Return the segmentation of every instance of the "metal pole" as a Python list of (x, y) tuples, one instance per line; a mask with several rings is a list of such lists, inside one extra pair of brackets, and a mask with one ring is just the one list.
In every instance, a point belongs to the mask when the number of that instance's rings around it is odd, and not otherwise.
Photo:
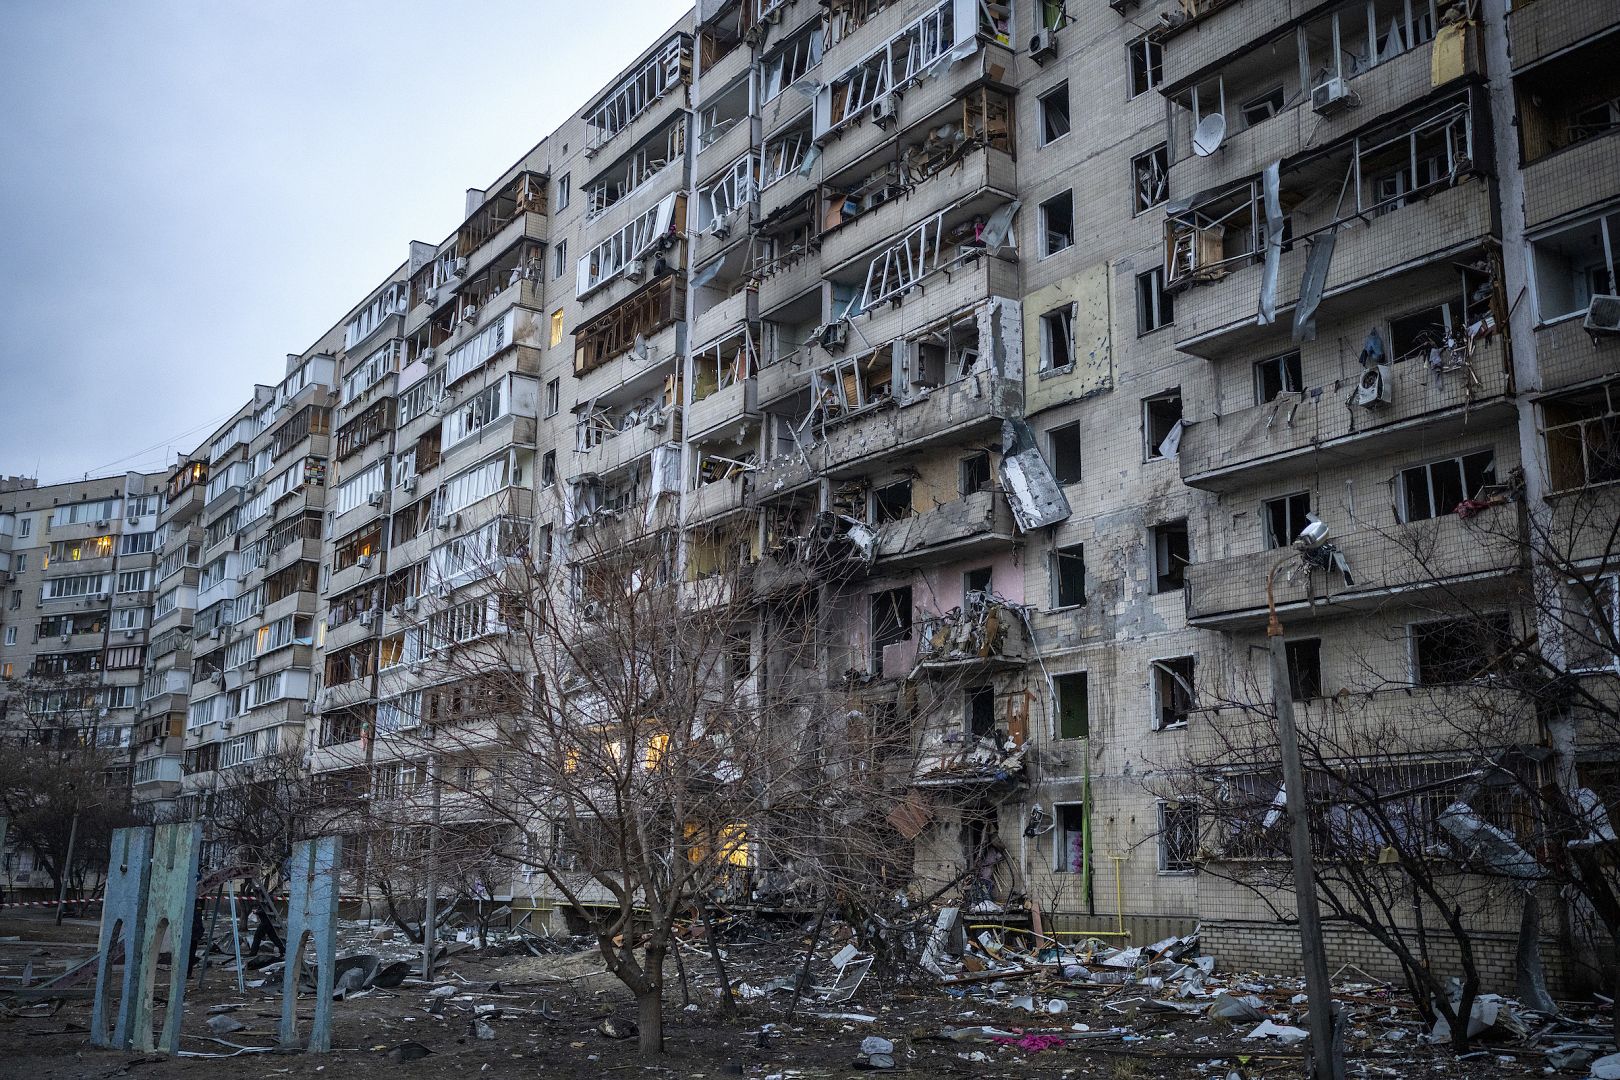
[(422, 976), (425, 980), (431, 980), (433, 976), (435, 938), (439, 827), (441, 807), (438, 762), (437, 754), (430, 754), (428, 761), (429, 775), (428, 779), (431, 786), (432, 813), (428, 845), (428, 863), (424, 915), (422, 926), (423, 945)]
[(79, 814), (76, 806), (71, 822), (70, 831), (65, 861), (62, 868), (55, 922), (59, 926), (63, 923), (65, 899), (72, 868)]
[(1273, 567), (1267, 578), (1269, 667), (1278, 725), (1287, 817), (1290, 823), (1292, 866), (1307, 998), (1310, 1053), (1307, 1059), (1308, 1074), (1319, 1080), (1343, 1080), (1342, 1067), (1334, 1055), (1334, 1019), (1330, 980), (1323, 945), (1308, 818), (1308, 798), (1298, 746), (1292, 694), (1283, 629), (1276, 613), (1272, 589), (1274, 574), (1287, 559)]

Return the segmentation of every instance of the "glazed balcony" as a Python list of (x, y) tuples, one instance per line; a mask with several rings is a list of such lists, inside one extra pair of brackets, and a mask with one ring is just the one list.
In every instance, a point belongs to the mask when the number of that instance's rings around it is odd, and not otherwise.
[[(1319, 324), (1384, 304), (1397, 302), (1421, 287), (1455, 280), (1456, 264), (1485, 249), (1492, 227), (1489, 185), (1478, 178), (1438, 191), (1427, 199), (1372, 218), (1368, 224), (1339, 230), (1316, 319)], [(1277, 321), (1271, 326), (1257, 324), (1256, 315), (1263, 270), (1261, 260), (1240, 264), (1217, 280), (1193, 286), (1176, 296), (1174, 331), (1178, 350), (1214, 359), (1247, 351), (1263, 351), (1288, 337), (1309, 245), (1298, 241), (1280, 257), (1276, 294)]]
[(1522, 555), (1511, 506), (1497, 506), (1468, 520), (1452, 515), (1380, 529), (1364, 529), (1332, 539), (1348, 563), (1352, 583), (1346, 583), (1339, 572), (1316, 569), (1289, 575), (1299, 556), (1283, 550), (1263, 550), (1187, 566), (1185, 594), (1188, 624), (1204, 628), (1259, 630), (1267, 623), (1266, 577), (1273, 566), (1284, 560), (1284, 569), (1275, 574), (1275, 605), (1285, 621), (1371, 609), (1397, 596), (1406, 602), (1420, 602), (1424, 596), (1458, 588), (1472, 582), (1498, 580), (1518, 572)]
[(1183, 481), (1190, 486), (1223, 492), (1251, 483), (1263, 471), (1274, 475), (1289, 470), (1340, 467), (1377, 455), (1421, 448), (1496, 419), (1507, 419), (1514, 410), (1504, 345), (1500, 338), (1475, 343), (1470, 364), (1477, 383), (1471, 385), (1468, 370), (1436, 374), (1419, 358), (1390, 365), (1392, 403), (1371, 408), (1352, 403), (1357, 381), (1348, 379), (1303, 393), (1283, 394), (1271, 401), (1185, 424), (1178, 458)]

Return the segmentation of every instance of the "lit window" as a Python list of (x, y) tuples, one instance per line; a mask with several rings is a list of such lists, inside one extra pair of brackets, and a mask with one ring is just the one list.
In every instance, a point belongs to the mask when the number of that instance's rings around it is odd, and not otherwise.
[(562, 341), (564, 333), (564, 309), (559, 308), (550, 315), (550, 326), (549, 343), (550, 347), (556, 347)]

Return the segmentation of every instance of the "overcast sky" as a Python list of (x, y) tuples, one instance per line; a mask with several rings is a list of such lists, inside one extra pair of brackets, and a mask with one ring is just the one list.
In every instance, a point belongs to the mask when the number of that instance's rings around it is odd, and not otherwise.
[(160, 468), (247, 400), (253, 383), (280, 381), (287, 352), (301, 352), (406, 256), (409, 239), (439, 241), (460, 223), (465, 188), (485, 186), (639, 53), (689, 5), (681, 0), (394, 0), (309, 2), (0, 0), (0, 237), (0, 473), (25, 473), (50, 482), (135, 467)]

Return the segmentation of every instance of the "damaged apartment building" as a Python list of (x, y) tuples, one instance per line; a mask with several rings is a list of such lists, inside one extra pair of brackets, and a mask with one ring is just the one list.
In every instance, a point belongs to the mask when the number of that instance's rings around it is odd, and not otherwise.
[[(1423, 727), (1418, 687), (1455, 681), (1477, 647), (1442, 612), (1446, 595), (1510, 612), (1527, 575), (1515, 491), (1531, 513), (1553, 515), (1619, 477), (1620, 88), (1612, 64), (1620, 16), (1575, 0), (1191, 0), (703, 0), (497, 179), (467, 193), (462, 224), (447, 238), (409, 244), (407, 260), (166, 477), (132, 781), (142, 799), (203, 795), (231, 768), (286, 752), (335, 790), (394, 798), (426, 782), (419, 741), (392, 736), (477, 710), (478, 688), (421, 662), (431, 646), (501, 632), (485, 574), (491, 556), (521, 550), (580, 564), (657, 529), (677, 538), (668, 573), (694, 573), (741, 545), (763, 604), (792, 590), (819, 639), (817, 672), (871, 726), (914, 722), (915, 763), (894, 843), (909, 845), (920, 896), (962, 880), (965, 903), (1069, 931), (1155, 940), (1202, 922), (1205, 945), (1232, 965), (1273, 963), (1278, 922), (1259, 896), (1203, 869), (1243, 848), (1163, 786), (1248, 688), (1269, 694), (1262, 655), (1272, 568), (1301, 722)], [(0, 533), (17, 548), (21, 491), (0, 494)], [(1512, 959), (1512, 927), (1483, 928), (1484, 952)], [(1319, 521), (1330, 541), (1299, 556), (1293, 541)], [(538, 903), (539, 881), (515, 881), (497, 894)], [(1375, 964), (1350, 940), (1333, 941), (1343, 958)], [(1433, 779), (1415, 759), (1402, 783)]]

